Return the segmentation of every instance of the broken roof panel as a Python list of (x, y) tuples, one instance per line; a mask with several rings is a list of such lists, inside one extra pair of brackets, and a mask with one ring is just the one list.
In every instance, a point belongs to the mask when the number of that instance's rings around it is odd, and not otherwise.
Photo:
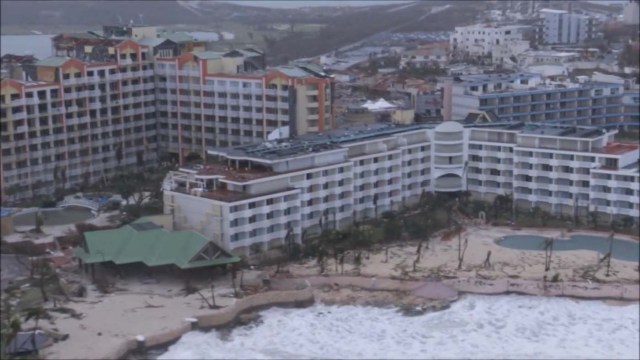
[(62, 65), (71, 58), (67, 57), (51, 56), (51, 57), (37, 61), (35, 64), (37, 66), (44, 66), (57, 67)]

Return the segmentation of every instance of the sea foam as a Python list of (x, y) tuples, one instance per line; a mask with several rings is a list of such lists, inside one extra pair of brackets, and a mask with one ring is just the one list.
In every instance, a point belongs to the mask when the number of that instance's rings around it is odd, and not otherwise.
[(598, 301), (580, 301), (564, 298), (548, 298), (511, 295), (507, 296), (466, 296), (444, 311), (412, 317), (403, 316), (397, 310), (368, 307), (315, 305), (304, 309), (290, 309), (274, 308), (261, 312), (261, 320), (254, 324), (235, 328), (226, 337), (219, 331), (187, 333), (158, 359), (328, 359), (390, 358), (395, 359), (418, 358), (424, 359), (445, 358), (489, 359), (504, 358), (514, 359), (619, 358), (639, 358), (640, 324), (639, 305), (611, 306)]

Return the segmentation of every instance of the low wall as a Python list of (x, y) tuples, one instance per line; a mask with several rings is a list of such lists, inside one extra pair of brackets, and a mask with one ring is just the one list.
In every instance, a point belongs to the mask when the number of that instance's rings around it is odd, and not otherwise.
[(351, 287), (372, 291), (391, 291), (410, 292), (414, 295), (427, 299), (436, 300), (454, 300), (458, 298), (458, 293), (456, 289), (441, 282), (437, 282), (425, 280), (408, 280), (380, 277), (344, 276), (314, 276), (297, 278), (271, 279), (271, 285), (277, 289), (286, 290), (296, 286), (300, 286), (300, 280), (314, 287), (330, 286)]
[[(236, 300), (232, 305), (220, 309), (214, 310), (209, 314), (193, 317), (198, 321), (197, 326), (198, 329), (209, 329), (219, 327), (226, 326), (234, 322), (239, 315), (246, 312), (263, 308), (280, 305), (290, 305), (309, 304), (314, 302), (313, 289), (310, 287), (300, 290), (278, 291), (272, 291), (260, 293)], [(193, 330), (190, 323), (185, 320), (184, 323), (165, 331), (151, 335), (145, 336), (144, 343), (144, 350), (149, 348), (167, 345), (178, 340), (183, 335), (188, 332)], [(135, 350), (139, 350), (136, 339), (130, 339), (125, 341), (104, 358), (107, 359), (122, 359), (126, 357), (128, 353)]]
[(547, 282), (524, 280), (507, 279), (489, 280), (484, 280), (472, 278), (465, 279), (456, 279), (444, 280), (445, 283), (452, 286), (461, 292), (477, 294), (489, 294), (494, 295), (512, 293), (540, 296), (562, 296), (589, 299), (603, 299), (636, 301), (640, 300), (640, 286), (637, 284), (611, 284), (568, 282)]

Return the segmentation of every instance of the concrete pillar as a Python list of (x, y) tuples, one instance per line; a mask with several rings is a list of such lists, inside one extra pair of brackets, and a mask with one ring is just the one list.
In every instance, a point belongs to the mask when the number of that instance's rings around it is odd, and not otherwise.
[(194, 318), (185, 318), (185, 321), (190, 324), (190, 327), (192, 331), (195, 330), (197, 330), (199, 326), (199, 323), (198, 319)]
[(145, 351), (146, 345), (146, 341), (145, 337), (141, 335), (137, 335), (135, 338), (136, 342), (136, 351), (141, 353)]

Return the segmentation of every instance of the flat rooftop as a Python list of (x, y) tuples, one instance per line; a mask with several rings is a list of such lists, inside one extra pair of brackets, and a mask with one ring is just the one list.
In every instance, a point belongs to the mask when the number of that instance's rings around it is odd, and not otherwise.
[(238, 158), (242, 157), (269, 160), (276, 160), (289, 158), (311, 153), (318, 153), (342, 148), (340, 144), (351, 142), (368, 140), (387, 136), (398, 133), (428, 128), (424, 125), (367, 124), (365, 125), (356, 125), (322, 132), (306, 134), (294, 139), (284, 139), (264, 142), (259, 144), (254, 144), (228, 148), (220, 148), (210, 150), (210, 154), (223, 154), (226, 156)]
[(234, 164), (229, 165), (220, 163), (208, 163), (200, 166), (183, 166), (182, 169), (186, 169), (196, 171), (199, 176), (219, 176), (231, 181), (242, 182), (249, 181), (278, 174), (265, 167), (255, 167), (251, 168), (241, 167), (236, 169)]
[[(213, 200), (230, 203), (249, 199), (259, 197), (280, 193), (293, 190), (297, 190), (294, 188), (287, 188), (276, 191), (267, 193), (254, 194), (241, 192), (232, 191), (225, 189), (220, 189), (204, 191), (201, 193), (201, 197)], [(189, 194), (184, 187), (179, 186), (172, 190), (173, 191), (185, 194)]]
[(562, 126), (537, 126), (525, 126), (521, 133), (527, 135), (545, 135), (563, 137), (586, 138), (596, 138), (605, 134), (605, 131), (597, 128)]
[(610, 143), (600, 149), (595, 151), (606, 154), (614, 155), (618, 155), (637, 150), (640, 148), (640, 145), (624, 143)]
[(469, 85), (478, 84), (490, 83), (498, 81), (513, 81), (523, 79), (540, 78), (542, 75), (535, 73), (517, 72), (519, 73), (503, 74), (491, 74), (469, 75), (464, 75), (457, 78), (454, 82), (469, 84)]

